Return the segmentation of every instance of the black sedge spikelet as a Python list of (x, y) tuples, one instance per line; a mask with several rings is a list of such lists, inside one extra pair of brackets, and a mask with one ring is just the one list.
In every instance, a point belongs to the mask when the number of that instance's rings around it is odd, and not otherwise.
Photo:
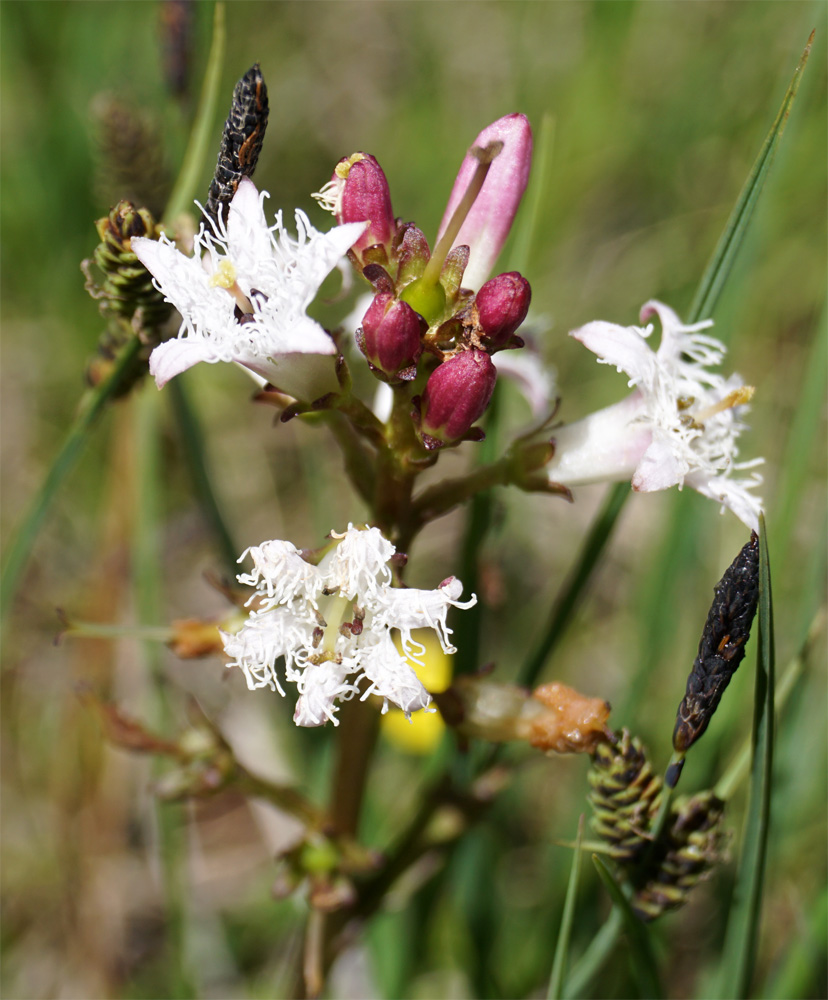
[(722, 857), (724, 803), (709, 790), (678, 801), (672, 807), (667, 827), (645, 862), (642, 870), (634, 873), (633, 881), (636, 886), (631, 902), (634, 911), (643, 921), (651, 921), (668, 910), (676, 909), (686, 904), (689, 893)]
[(648, 831), (659, 807), (663, 782), (653, 771), (638, 738), (632, 738), (625, 728), (618, 736), (616, 742), (599, 745), (594, 754), (588, 777), (591, 788), (589, 799), (594, 811), (592, 825), (596, 835), (610, 846), (610, 855), (617, 860), (628, 863), (637, 859), (649, 844)]
[(756, 611), (758, 598), (759, 554), (758, 536), (752, 532), (750, 541), (744, 546), (715, 588), (714, 597), (701, 638), (698, 653), (687, 681), (686, 693), (679, 707), (673, 737), (673, 745), (677, 752), (684, 753), (703, 735), (718, 706), (724, 691), (745, 655), (745, 647)]
[(207, 218), (214, 222), (218, 219), (220, 207), (229, 205), (243, 177), (252, 177), (260, 154), (268, 121), (269, 109), (267, 90), (258, 62), (238, 82), (234, 90), (230, 112), (224, 126), (215, 173), (210, 186), (204, 213)]

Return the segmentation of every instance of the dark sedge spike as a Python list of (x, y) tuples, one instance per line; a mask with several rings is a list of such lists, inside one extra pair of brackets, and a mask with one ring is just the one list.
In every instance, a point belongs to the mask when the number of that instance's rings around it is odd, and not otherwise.
[(687, 681), (686, 692), (678, 710), (673, 737), (674, 749), (681, 753), (686, 752), (704, 733), (718, 706), (724, 691), (745, 655), (745, 648), (757, 607), (758, 597), (759, 555), (758, 535), (752, 532), (750, 541), (743, 547), (714, 590), (714, 597), (701, 638), (698, 653)]
[(589, 799), (594, 812), (592, 825), (597, 837), (609, 845), (611, 856), (622, 863), (633, 863), (650, 844), (649, 830), (660, 806), (662, 790), (662, 781), (653, 771), (639, 739), (631, 736), (627, 729), (623, 729), (614, 742), (599, 745), (594, 752), (588, 776), (590, 787)]
[(220, 208), (228, 206), (234, 195), (242, 178), (253, 176), (262, 146), (268, 120), (269, 108), (266, 86), (258, 62), (239, 81), (234, 89), (230, 112), (224, 126), (215, 173), (210, 188), (204, 214), (212, 223), (217, 221)]
[(123, 200), (112, 209), (107, 217), (97, 220), (96, 226), (100, 240), (92, 258), (83, 261), (81, 266), (86, 279), (86, 290), (98, 302), (100, 311), (108, 325), (99, 340), (96, 352), (87, 365), (86, 378), (90, 385), (95, 386), (108, 377), (126, 343), (138, 336), (144, 345), (122, 377), (116, 396), (125, 395), (148, 371), (148, 354), (164, 337), (164, 327), (172, 312), (172, 306), (154, 286), (152, 276), (131, 250), (131, 239), (136, 236), (158, 239), (160, 230), (149, 210)]
[(654, 854), (642, 870), (631, 874), (635, 890), (631, 900), (632, 908), (641, 920), (648, 922), (662, 915), (665, 911), (677, 909), (685, 904), (691, 891), (722, 858), (722, 849), (725, 839), (723, 828), (724, 803), (709, 791), (703, 791), (687, 799), (679, 800), (672, 806), (667, 828), (657, 842)]

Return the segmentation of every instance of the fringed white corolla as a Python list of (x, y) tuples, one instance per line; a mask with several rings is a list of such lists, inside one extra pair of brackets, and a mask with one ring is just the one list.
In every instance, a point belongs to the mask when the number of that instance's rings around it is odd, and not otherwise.
[(284, 660), (284, 678), (297, 685), (300, 695), (293, 718), (298, 726), (317, 726), (336, 721), (337, 701), (348, 700), (360, 691), (360, 681), (367, 680), (360, 697), (376, 694), (383, 699), (383, 712), (391, 701), (407, 714), (428, 706), (431, 699), (407, 659), (398, 650), (391, 633), (397, 629), (404, 653), (416, 662), (424, 648), (412, 638), (412, 629), (433, 628), (445, 652), (453, 653), (447, 621), (449, 607), (468, 608), (476, 604), (476, 597), (461, 603), (462, 585), (454, 576), (444, 580), (435, 591), (394, 588), (388, 563), (396, 550), (377, 528), (349, 528), (342, 534), (330, 533), (334, 543), (317, 566), (306, 561), (291, 542), (275, 540), (248, 549), (241, 558), (251, 557), (254, 570), (238, 577), (240, 582), (256, 587), (255, 608), (239, 632), (222, 634), (230, 665), (242, 668), (251, 691), (265, 686), (285, 695), (277, 668), (278, 660)]
[(750, 528), (757, 531), (761, 500), (750, 491), (763, 481), (756, 473), (739, 479), (732, 474), (759, 466), (761, 459), (738, 463), (737, 437), (746, 428), (739, 415), (754, 392), (735, 375), (727, 379), (709, 369), (722, 363), (727, 350), (721, 342), (702, 332), (712, 326), (712, 320), (685, 326), (671, 309), (656, 300), (642, 306), (641, 323), (657, 314), (662, 326), (661, 343), (656, 351), (646, 343), (654, 327), (623, 327), (603, 321), (590, 322), (570, 334), (598, 356), (598, 360), (626, 373), (634, 390), (625, 400), (554, 431), (556, 453), (548, 468), (551, 480), (569, 486), (631, 478), (633, 490), (649, 492), (686, 484), (728, 508)]
[(167, 239), (132, 238), (131, 248), (156, 280), (157, 286), (183, 317), (178, 337), (156, 347), (150, 358), (150, 370), (160, 388), (174, 376), (200, 362), (238, 362), (288, 394), (309, 401), (337, 388), (332, 357), (337, 352), (333, 341), (319, 324), (305, 314), (323, 281), (363, 231), (366, 223), (348, 223), (324, 233), (317, 231), (301, 211), (295, 213), (298, 238), (293, 238), (284, 228), (280, 211), (272, 228), (265, 221), (263, 198), (251, 181), (243, 178), (229, 208), (226, 224), (221, 218), (211, 231), (203, 227), (194, 239), (194, 256), (185, 256)]

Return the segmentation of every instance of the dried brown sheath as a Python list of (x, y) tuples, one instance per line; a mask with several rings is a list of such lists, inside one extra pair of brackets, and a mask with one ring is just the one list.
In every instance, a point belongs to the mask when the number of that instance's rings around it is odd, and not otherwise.
[(222, 214), (226, 217), (226, 207), (232, 199), (242, 178), (253, 176), (263, 142), (269, 114), (267, 90), (258, 62), (238, 82), (234, 90), (230, 113), (225, 123), (214, 177), (211, 183), (204, 213), (214, 223), (218, 218), (220, 207), (225, 206)]
[(758, 602), (759, 553), (758, 536), (752, 532), (751, 539), (743, 548), (715, 588), (714, 597), (701, 638), (698, 654), (688, 679), (685, 696), (679, 708), (672, 743), (676, 751), (685, 753), (704, 732), (717, 708), (723, 693), (743, 658), (745, 645), (749, 637)]

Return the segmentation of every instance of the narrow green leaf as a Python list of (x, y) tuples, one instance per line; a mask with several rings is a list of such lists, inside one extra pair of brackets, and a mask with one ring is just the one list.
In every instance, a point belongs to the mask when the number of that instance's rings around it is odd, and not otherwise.
[(226, 39), (224, 3), (219, 0), (214, 7), (213, 34), (198, 107), (184, 159), (164, 214), (164, 221), (172, 223), (178, 215), (188, 210), (199, 193), (206, 197), (206, 191), (200, 192), (199, 187), (203, 182), (205, 163), (210, 161), (210, 145), (212, 140)]
[(517, 683), (529, 687), (533, 686), (545, 663), (564, 633), (601, 557), (625, 502), (631, 490), (629, 483), (620, 483), (611, 487), (601, 510), (596, 518), (582, 547), (579, 559), (552, 609), (546, 630), (533, 652), (524, 663), (519, 674)]
[(581, 865), (584, 818), (583, 813), (579, 820), (575, 847), (555, 953), (547, 994), (548, 1000), (559, 1000), (564, 996), (563, 987), (574, 917), (576, 898)]
[(123, 349), (109, 377), (84, 396), (74, 423), (50, 467), (43, 484), (33, 499), (7, 550), (0, 586), (0, 614), (5, 619), (35, 540), (41, 528), (52, 501), (78, 459), (92, 427), (107, 403), (117, 391), (126, 372), (143, 346), (138, 337), (133, 337)]
[(181, 439), (182, 454), (189, 473), (195, 495), (214, 538), (225, 568), (233, 578), (237, 569), (237, 558), (241, 551), (234, 542), (223, 516), (213, 486), (208, 464), (204, 439), (198, 417), (193, 409), (185, 389), (184, 381), (180, 377), (171, 381), (167, 387)]
[[(790, 660), (775, 690), (775, 706), (777, 713), (781, 711), (804, 672), (813, 647), (826, 625), (826, 610), (824, 606), (814, 617), (802, 646), (795, 656)], [(752, 736), (748, 736), (744, 744), (733, 758), (714, 788), (714, 795), (725, 801), (729, 800), (750, 771), (751, 765)]]
[(647, 927), (636, 917), (627, 898), (608, 867), (598, 855), (592, 855), (593, 862), (615, 905), (620, 911), (629, 944), (631, 965), (638, 984), (640, 997), (656, 1000), (664, 994), (659, 980), (657, 966), (653, 952)]
[(590, 943), (587, 949), (573, 968), (564, 986), (563, 995), (571, 1000), (580, 997), (603, 966), (617, 943), (623, 927), (623, 919), (620, 909), (613, 907), (606, 921)]
[(754, 709), (752, 769), (746, 823), (740, 860), (724, 944), (720, 996), (736, 998), (748, 997), (754, 968), (759, 928), (770, 815), (773, 749), (774, 703), (774, 644), (771, 584), (765, 524), (763, 515), (760, 519), (760, 584), (758, 614), (758, 641)]
[(691, 307), (688, 322), (693, 323), (711, 316), (730, 272), (751, 220), (795, 98), (810, 51), (815, 32), (812, 32), (794, 74), (781, 106), (748, 177), (705, 272)]

